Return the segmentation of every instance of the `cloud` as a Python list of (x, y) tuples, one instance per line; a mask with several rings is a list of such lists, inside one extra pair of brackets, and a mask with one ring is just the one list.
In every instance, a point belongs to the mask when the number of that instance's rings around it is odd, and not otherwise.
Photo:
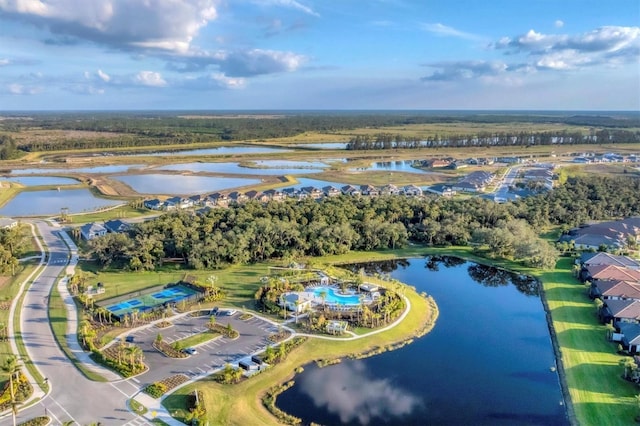
[(0, 0), (0, 12), (16, 17), (40, 27), (48, 28), (52, 33), (59, 35), (62, 42), (69, 43), (69, 36), (119, 48), (143, 48), (182, 52), (187, 51), (194, 37), (198, 34), (199, 30), (217, 17), (217, 13), (214, 0), (104, 0), (100, 1), (78, 0)]
[(17, 83), (13, 83), (6, 86), (6, 92), (13, 95), (35, 95), (40, 93), (43, 91), (41, 87), (37, 86), (30, 86), (22, 84)]
[(245, 87), (246, 81), (244, 78), (231, 78), (219, 73), (213, 73), (215, 74), (197, 77), (189, 76), (176, 84), (184, 88), (201, 91), (206, 90), (233, 89), (241, 89)]
[(482, 77), (493, 77), (505, 73), (509, 67), (506, 63), (497, 61), (471, 60), (467, 61), (455, 61), (439, 62), (427, 64), (427, 66), (436, 69), (432, 74), (422, 78), (423, 81), (438, 81), (436, 82), (476, 79)]
[(554, 26), (557, 28), (562, 28), (564, 26), (564, 22), (561, 20), (557, 20), (554, 22)]
[(396, 387), (388, 379), (376, 379), (369, 377), (362, 362), (351, 362), (332, 366), (326, 369), (317, 369), (309, 371), (299, 379), (300, 390), (308, 395), (316, 406), (323, 407), (340, 417), (341, 422), (346, 423), (357, 420), (361, 424), (369, 424), (377, 418), (389, 419), (408, 415), (423, 404), (418, 397)]
[(475, 34), (470, 33), (458, 30), (452, 27), (444, 25), (440, 23), (425, 23), (420, 26), (425, 30), (439, 36), (444, 36), (460, 38), (468, 40), (473, 40), (477, 41), (482, 39), (482, 37)]
[(10, 64), (12, 62), (8, 59), (4, 58), (0, 58), (0, 66), (6, 66)]
[(640, 59), (640, 27), (604, 26), (585, 33), (576, 35), (556, 34), (544, 34), (531, 30), (525, 34), (512, 38), (506, 37), (491, 45), (493, 49), (502, 50), (509, 54), (523, 53), (529, 56), (531, 63), (542, 69), (568, 70), (597, 65), (617, 65), (627, 63), (637, 63)]
[(144, 86), (157, 87), (163, 87), (167, 85), (167, 82), (163, 78), (160, 73), (155, 72), (151, 71), (141, 71), (133, 77), (132, 81), (136, 84)]
[(99, 69), (97, 72), (98, 77), (103, 81), (108, 83), (111, 79), (111, 77), (107, 74), (103, 72), (103, 71)]
[(321, 16), (310, 7), (303, 4), (295, 0), (255, 0), (252, 2), (261, 6), (276, 6), (290, 8), (300, 11), (304, 13), (313, 16), (317, 17)]

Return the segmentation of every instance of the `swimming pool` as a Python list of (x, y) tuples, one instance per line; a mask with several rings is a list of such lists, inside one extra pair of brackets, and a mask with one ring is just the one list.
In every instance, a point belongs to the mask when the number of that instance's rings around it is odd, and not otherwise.
[(166, 288), (161, 291), (150, 294), (143, 295), (106, 306), (106, 309), (110, 311), (113, 315), (120, 317), (136, 309), (141, 312), (152, 309), (167, 302), (176, 303), (197, 293), (195, 290), (180, 285), (174, 287)]
[(322, 294), (325, 293), (325, 302), (328, 304), (333, 304), (355, 306), (360, 304), (360, 295), (355, 294), (349, 295), (342, 295), (338, 293), (336, 288), (325, 286), (319, 286), (310, 289), (307, 291), (312, 291), (315, 297), (322, 298)]

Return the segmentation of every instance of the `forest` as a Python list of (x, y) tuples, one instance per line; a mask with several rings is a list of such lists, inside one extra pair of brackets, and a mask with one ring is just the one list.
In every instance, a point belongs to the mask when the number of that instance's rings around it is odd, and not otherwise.
[[(444, 113), (401, 111), (393, 112), (281, 112), (234, 115), (230, 113), (208, 113), (200, 111), (191, 116), (186, 112), (148, 112), (124, 113), (109, 112), (77, 113), (49, 113), (3, 116), (0, 122), (0, 133), (15, 134), (30, 130), (74, 130), (96, 132), (91, 138), (79, 136), (68, 136), (61, 140), (48, 139), (22, 140), (17, 144), (18, 149), (29, 152), (100, 148), (119, 148), (164, 145), (177, 145), (203, 142), (255, 140), (295, 136), (308, 132), (342, 132), (357, 129), (371, 129), (422, 124), (465, 123), (496, 124), (513, 123), (556, 124), (590, 126), (600, 132), (598, 142), (608, 139), (612, 142), (623, 140), (629, 142), (638, 141), (640, 137), (636, 129), (640, 127), (640, 117), (634, 114), (598, 115), (574, 115), (567, 113), (519, 114), (475, 114), (450, 112)], [(574, 142), (586, 137), (583, 143), (594, 141), (593, 135), (570, 134), (565, 136)], [(455, 140), (472, 140), (480, 135), (459, 135)], [(391, 136), (398, 143), (411, 145), (414, 141)], [(534, 137), (547, 138), (543, 133)]]
[(564, 231), (588, 221), (620, 218), (640, 214), (640, 181), (636, 179), (593, 176), (568, 179), (566, 183), (554, 191), (510, 203), (500, 204), (479, 198), (461, 200), (431, 197), (418, 198), (397, 196), (371, 197), (340, 196), (317, 201), (313, 200), (235, 204), (227, 208), (212, 209), (201, 215), (184, 211), (169, 213), (138, 225), (127, 234), (111, 234), (91, 240), (90, 247), (97, 261), (104, 267), (116, 265), (135, 270), (152, 270), (168, 260), (177, 261), (193, 269), (219, 268), (232, 264), (252, 263), (272, 259), (293, 259), (303, 256), (320, 256), (346, 253), (352, 250), (368, 250), (402, 248), (410, 242), (439, 246), (471, 244), (486, 247), (491, 255), (520, 261), (531, 266), (550, 267), (555, 264), (557, 253), (554, 246), (536, 236), (549, 226), (561, 226)]

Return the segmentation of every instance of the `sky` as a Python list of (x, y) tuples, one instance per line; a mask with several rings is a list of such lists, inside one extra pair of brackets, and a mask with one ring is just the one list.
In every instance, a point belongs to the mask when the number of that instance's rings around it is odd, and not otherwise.
[(358, 109), (377, 110), (410, 109), (443, 110), (640, 110), (640, 2), (636, 0), (175, 0), (0, 0), (0, 111), (35, 110), (317, 110)]

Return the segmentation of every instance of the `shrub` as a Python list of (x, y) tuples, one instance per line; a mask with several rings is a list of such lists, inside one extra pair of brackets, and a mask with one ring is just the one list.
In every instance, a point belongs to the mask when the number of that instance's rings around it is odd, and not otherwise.
[(144, 388), (144, 392), (151, 396), (155, 398), (159, 398), (165, 393), (168, 391), (168, 388), (164, 383), (160, 382), (154, 382)]

